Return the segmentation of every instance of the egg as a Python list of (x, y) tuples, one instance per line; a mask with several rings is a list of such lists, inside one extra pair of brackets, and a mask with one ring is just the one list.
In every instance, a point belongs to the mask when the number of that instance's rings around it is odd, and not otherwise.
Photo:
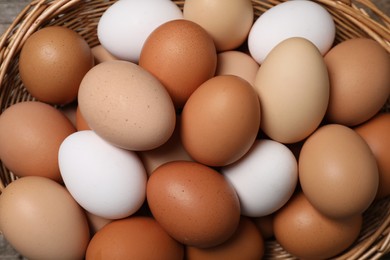
[(313, 206), (324, 215), (335, 218), (346, 218), (363, 213), (372, 203), (377, 193), (379, 178), (378, 169), (374, 155), (363, 138), (352, 129), (342, 125), (334, 124), (330, 124), (321, 127), (306, 140), (302, 147), (299, 158), (299, 178), (302, 191)]
[(256, 75), (259, 68), (259, 64), (249, 55), (241, 51), (233, 50), (231, 51), (226, 51), (218, 53), (217, 58), (217, 67), (215, 75), (235, 75), (240, 77), (246, 80), (253, 86), (255, 81)]
[(5, 238), (20, 254), (29, 259), (83, 259), (90, 239), (88, 223), (84, 212), (70, 194), (63, 186), (52, 180), (44, 177), (36, 176), (27, 176), (16, 180), (9, 184), (2, 192), (0, 199), (0, 229)]
[(255, 217), (265, 216), (274, 212), (283, 206), (291, 197), (298, 181), (298, 167), (297, 162), (292, 152), (284, 145), (272, 140), (263, 139), (261, 140), (256, 140), (250, 150), (238, 161), (230, 165), (221, 168), (221, 172), (229, 181), (235, 189), (239, 198), (241, 207), (241, 214), (246, 216)]
[(293, 37), (285, 40), (274, 47), (260, 67), (257, 73), (255, 81), (255, 88), (259, 96), (261, 107), (261, 129), (267, 136), (276, 141), (283, 143), (295, 143), (303, 140), (316, 130), (322, 121), (327, 109), (329, 98), (329, 81), (327, 69), (324, 60), (316, 46), (306, 39), (299, 37)]
[(286, 1), (273, 6), (260, 15), (251, 28), (248, 37), (248, 47), (251, 55), (258, 63), (262, 64), (273, 48), (286, 39), (294, 37), (302, 37), (314, 44), (321, 54), (325, 55), (332, 46), (335, 38), (336, 29), (334, 21), (330, 13), (320, 4), (312, 1), (302, 0), (297, 0), (293, 1)]
[(266, 240), (273, 238), (274, 236), (273, 226), (273, 222), (274, 214), (270, 214), (265, 216), (259, 217), (251, 218), (254, 223), (259, 230), (262, 235), (263, 239)]
[(127, 0), (125, 1), (117, 1), (104, 11), (97, 25), (97, 35), (100, 43), (107, 51), (119, 59), (138, 63), (141, 51), (146, 39), (152, 31), (165, 22), (183, 18), (182, 12), (178, 6), (171, 1), (163, 0), (145, 0), (141, 1), (137, 0)]
[(190, 161), (194, 161), (188, 154), (184, 148), (181, 142), (180, 133), (180, 122), (181, 124), (180, 116), (177, 117), (177, 122), (175, 130), (171, 137), (167, 142), (155, 149), (144, 151), (137, 152), (142, 161), (148, 175), (151, 175), (156, 168), (163, 164), (167, 162), (181, 160)]
[(76, 131), (71, 121), (59, 110), (45, 103), (36, 101), (27, 101), (14, 104), (6, 109), (0, 116), (0, 159), (9, 170), (18, 177), (29, 176), (41, 176), (49, 178), (58, 182), (62, 182), (57, 157), (60, 146), (64, 139)]
[(185, 149), (194, 160), (209, 166), (225, 166), (234, 162), (241, 158), (250, 149), (256, 138), (260, 125), (260, 103), (257, 95), (250, 83), (237, 76), (231, 75), (220, 75), (212, 78), (201, 85), (189, 98), (182, 111), (181, 134), (182, 143)]
[(183, 18), (195, 22), (203, 27), (212, 37), (218, 51), (232, 50), (244, 43), (251, 28), (254, 18), (254, 12), (251, 0), (233, 0), (229, 1), (219, 0), (215, 0), (211, 1), (207, 0), (187, 0), (184, 2), (183, 13)]
[(101, 45), (97, 45), (91, 49), (91, 51), (94, 57), (94, 60), (95, 64), (98, 64), (104, 61), (112, 60), (116, 60), (119, 58), (117, 58), (109, 52)]
[(204, 82), (214, 76), (217, 63), (217, 55), (215, 46), (212, 38), (201, 26), (193, 22), (186, 20), (174, 20), (162, 24), (151, 33), (144, 43), (140, 56), (139, 65), (152, 74), (163, 84), (168, 91), (177, 109), (181, 109), (189, 97), (194, 91), (198, 87)]
[(368, 120), (378, 113), (385, 104), (390, 95), (390, 57), (386, 50), (376, 41), (368, 38), (357, 38), (344, 41), (335, 46), (325, 55), (324, 59), (329, 72), (330, 84), (330, 95), (329, 104), (326, 115), (326, 118), (329, 123), (335, 123), (353, 127)]
[(86, 254), (86, 260), (121, 259), (152, 259), (181, 260), (184, 256), (184, 247), (167, 234), (163, 228), (152, 218), (148, 217), (141, 217), (137, 216), (113, 221), (105, 226), (95, 234), (88, 246)]
[(356, 241), (361, 231), (363, 219), (360, 214), (340, 219), (329, 218), (323, 215), (316, 210), (302, 193), (298, 193), (279, 211), (275, 215), (273, 224), (276, 241), (289, 253), (300, 259), (329, 259), (336, 256), (344, 251)]
[(78, 89), (81, 81), (86, 72), (94, 66), (94, 59), (90, 48), (87, 42), (78, 34), (69, 28), (57, 26), (49, 26), (39, 30), (26, 39), (26, 41), (22, 47), (19, 60), (19, 70), (21, 79), (24, 85), (31, 95), (43, 102), (60, 105), (68, 104), (77, 98)]
[(112, 219), (124, 218), (133, 214), (141, 207), (145, 199), (147, 175), (141, 161), (135, 152), (116, 147), (103, 139), (91, 130), (85, 130), (76, 132), (65, 139), (61, 144), (58, 154), (58, 159), (61, 175), (67, 188), (74, 198), (84, 209), (93, 214), (103, 218)]
[(240, 206), (238, 198), (233, 188), (222, 175), (213, 169), (204, 165), (195, 162), (183, 161), (174, 161), (163, 164), (154, 171), (150, 177), (147, 184), (147, 201), (153, 216), (160, 225), (166, 230), (168, 234), (181, 243), (185, 245), (203, 248), (216, 246), (228, 240), (234, 233), (239, 225), (240, 217)]
[(83, 115), (82, 115), (79, 107), (78, 105), (76, 109), (75, 120), (75, 126), (78, 131), (85, 130), (91, 130)]
[(264, 240), (260, 232), (255, 225), (249, 218), (245, 217), (241, 217), (239, 225), (236, 231), (231, 238), (222, 244), (215, 247), (207, 248), (186, 247), (186, 259), (191, 260), (200, 260), (233, 259), (262, 259), (265, 251), (265, 247)]
[(81, 83), (78, 95), (78, 104), (80, 111), (88, 126), (100, 136), (111, 143), (122, 148), (135, 151), (153, 149), (165, 143), (171, 136), (174, 130), (176, 118), (175, 109), (172, 101), (168, 93), (162, 84), (152, 75), (144, 69), (136, 64), (127, 61), (113, 60), (101, 63), (95, 66), (86, 74)]
[(369, 120), (362, 124), (354, 128), (354, 129), (366, 142), (369, 146), (376, 160), (378, 168), (379, 176), (379, 183), (378, 190), (376, 196), (377, 199), (383, 198), (390, 195), (390, 155), (389, 151), (390, 143), (390, 113), (380, 113), (375, 116)]

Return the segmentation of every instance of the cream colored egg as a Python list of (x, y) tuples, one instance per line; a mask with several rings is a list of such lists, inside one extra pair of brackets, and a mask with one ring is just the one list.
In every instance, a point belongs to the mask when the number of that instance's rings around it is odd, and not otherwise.
[(326, 66), (322, 57), (318, 49), (309, 41), (303, 38), (296, 37), (287, 39), (276, 46), (270, 53), (259, 69), (255, 81), (255, 88), (259, 96), (262, 108), (262, 129), (270, 138), (283, 143), (293, 143), (301, 141), (314, 132), (321, 122), (325, 114), (327, 108), (329, 97), (329, 80)]

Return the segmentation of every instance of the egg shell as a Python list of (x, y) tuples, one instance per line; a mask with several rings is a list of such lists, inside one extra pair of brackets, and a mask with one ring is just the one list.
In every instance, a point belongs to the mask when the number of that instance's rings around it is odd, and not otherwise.
[(291, 197), (298, 181), (298, 167), (297, 162), (292, 152), (284, 145), (275, 141), (263, 139), (264, 140), (256, 140), (252, 147), (241, 159), (234, 163), (225, 167), (222, 167), (220, 171), (234, 187), (240, 201), (241, 214), (246, 216), (255, 217), (265, 216), (270, 214), (281, 208)]
[(95, 64), (98, 64), (105, 61), (113, 60), (117, 60), (119, 58), (117, 58), (109, 52), (100, 44), (92, 48), (91, 50), (94, 57), (94, 60)]
[(226, 241), (233, 235), (239, 224), (240, 218), (240, 206), (238, 198), (233, 188), (221, 174), (211, 168), (195, 162), (181, 161), (175, 161), (164, 164), (156, 169), (149, 178), (147, 185), (147, 202), (154, 217), (161, 226), (176, 240), (186, 245), (203, 248), (216, 246)]
[(90, 48), (87, 42), (78, 34), (74, 31), (68, 28), (59, 26), (48, 26), (34, 33), (26, 39), (21, 51), (19, 61), (19, 70), (21, 79), (24, 85), (31, 95), (43, 102), (61, 105), (68, 104), (76, 99), (80, 82), (86, 73), (94, 64), (94, 59)]
[(181, 135), (182, 143), (187, 152), (194, 160), (209, 166), (225, 166), (234, 162), (241, 158), (250, 149), (256, 138), (260, 125), (260, 104), (257, 95), (252, 86), (248, 82), (237, 76), (231, 75), (220, 75), (212, 78), (201, 85), (190, 97), (184, 107), (182, 112)]
[(171, 99), (168, 93), (162, 84), (152, 75), (144, 69), (134, 63), (118, 60), (104, 62), (97, 65), (86, 74), (81, 83), (78, 95), (78, 104), (81, 112), (88, 126), (104, 139), (117, 146), (125, 149), (137, 151), (154, 149), (163, 144), (168, 140), (174, 131), (176, 118), (175, 109)]
[(221, 0), (216, 0), (212, 1), (206, 0), (187, 0), (184, 2), (183, 13), (183, 18), (195, 22), (203, 27), (212, 37), (218, 51), (232, 50), (244, 43), (252, 26), (254, 18), (254, 12), (251, 0), (233, 0), (229, 1)]
[(75, 124), (76, 128), (78, 131), (85, 130), (91, 130), (91, 129), (86, 121), (84, 117), (81, 113), (79, 106), (77, 106), (76, 111), (75, 120)]
[(306, 197), (315, 208), (322, 213), (327, 216), (335, 218), (346, 218), (363, 213), (372, 203), (377, 193), (379, 178), (378, 169), (374, 155), (367, 144), (362, 137), (350, 128), (342, 125), (334, 124), (330, 124), (321, 127), (306, 140), (302, 147), (299, 159), (299, 178), (302, 190)]
[(255, 225), (249, 218), (245, 217), (241, 217), (239, 225), (236, 231), (230, 239), (218, 246), (209, 248), (186, 247), (186, 259), (191, 260), (204, 260), (227, 259), (262, 259), (265, 249), (264, 240), (260, 232)]
[(90, 239), (87, 219), (83, 211), (65, 188), (56, 182), (47, 178), (38, 176), (27, 176), (16, 180), (9, 184), (2, 192), (0, 199), (0, 229), (5, 238), (20, 254), (29, 259), (83, 259)]
[(98, 231), (91, 240), (86, 253), (86, 260), (121, 259), (144, 259), (181, 260), (184, 256), (184, 247), (168, 235), (165, 231), (153, 218), (147, 217), (140, 217), (136, 216), (114, 221), (108, 224)]
[(145, 41), (152, 31), (162, 24), (169, 21), (183, 18), (182, 12), (178, 6), (171, 1), (163, 0), (145, 0), (141, 1), (137, 0), (128, 0), (124, 1), (118, 1), (111, 5), (102, 15), (99, 20), (97, 27), (97, 35), (100, 42), (111, 54), (120, 59), (138, 63), (141, 51)]
[(375, 157), (377, 163), (379, 175), (379, 183), (378, 190), (376, 196), (377, 199), (383, 198), (390, 195), (390, 154), (389, 150), (390, 144), (390, 113), (380, 113), (375, 116), (369, 120), (362, 124), (354, 128), (354, 129), (366, 142), (369, 146)]
[(302, 193), (298, 193), (279, 211), (275, 213), (274, 220), (274, 230), (276, 241), (288, 252), (294, 256), (303, 259), (328, 259), (334, 257), (352, 245), (357, 239), (361, 230), (363, 220), (362, 215), (355, 215), (348, 218), (338, 219), (329, 218), (323, 215), (316, 210)]
[(217, 54), (213, 40), (209, 34), (199, 25), (191, 21), (185, 20), (173, 20), (165, 23), (161, 25), (152, 32), (144, 43), (140, 56), (139, 65), (155, 76), (165, 87), (168, 91), (177, 109), (181, 109), (194, 90), (207, 80), (214, 76), (217, 63)]
[(144, 151), (137, 152), (142, 161), (148, 175), (152, 174), (154, 170), (163, 164), (172, 161), (182, 160), (189, 161), (194, 161), (188, 154), (184, 148), (181, 142), (180, 133), (180, 125), (181, 123), (180, 116), (177, 116), (177, 123), (174, 132), (171, 137), (167, 142), (155, 149)]
[(85, 130), (76, 132), (65, 139), (60, 147), (58, 155), (59, 166), (65, 185), (74, 198), (84, 209), (93, 214), (103, 218), (112, 219), (124, 218), (133, 214), (140, 208), (145, 199), (147, 175), (141, 161), (138, 157), (135, 152), (116, 147), (104, 140), (91, 130)]
[(264, 240), (267, 240), (274, 237), (273, 224), (273, 222), (274, 214), (270, 214), (265, 216), (259, 217), (251, 218), (261, 233)]
[(218, 53), (217, 58), (217, 67), (215, 75), (235, 75), (240, 77), (246, 80), (253, 86), (255, 81), (256, 75), (259, 68), (259, 64), (249, 55), (245, 53), (240, 51), (233, 50), (231, 51), (226, 51)]
[(267, 136), (276, 141), (283, 143), (295, 143), (304, 139), (317, 129), (322, 121), (327, 109), (329, 97), (329, 80), (326, 66), (322, 56), (316, 47), (309, 41), (304, 38), (294, 37), (283, 41), (274, 47), (260, 67), (257, 73), (255, 81), (255, 88), (259, 96), (261, 105), (261, 128)]
[(390, 95), (390, 57), (386, 50), (377, 42), (371, 39), (365, 38), (357, 38), (344, 41), (334, 47), (325, 55), (324, 59), (328, 69), (330, 81), (330, 95), (329, 104), (326, 115), (327, 122), (341, 124), (352, 127), (362, 123), (368, 120), (377, 114), (385, 104)]
[(326, 54), (328, 50), (332, 47), (335, 38), (336, 28), (332, 17), (328, 11), (321, 5), (312, 1), (299, 0), (289, 1), (277, 4), (269, 9), (259, 16), (252, 26), (248, 36), (248, 47), (251, 55), (258, 63), (262, 64), (273, 48), (286, 39), (294, 37), (301, 37), (307, 39), (315, 45), (322, 55)]
[(51, 106), (45, 103), (36, 101), (27, 101), (14, 104), (6, 109), (0, 116), (0, 157), (5, 166), (14, 174), (19, 177), (26, 176), (43, 176), (54, 180), (58, 182), (62, 181), (57, 158), (60, 145), (65, 138), (76, 131), (72, 123), (62, 112)]

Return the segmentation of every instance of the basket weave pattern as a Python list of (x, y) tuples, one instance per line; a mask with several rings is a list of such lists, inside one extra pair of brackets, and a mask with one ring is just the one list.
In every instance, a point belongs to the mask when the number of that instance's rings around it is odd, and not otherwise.
[[(18, 58), (20, 50), (27, 38), (41, 27), (56, 25), (65, 26), (74, 30), (84, 37), (91, 47), (99, 44), (96, 33), (98, 21), (105, 10), (115, 2), (111, 0), (56, 0), (52, 1), (44, 0), (35, 0), (28, 4), (0, 39), (0, 108), (1, 112), (12, 104), (33, 99), (23, 86), (19, 76), (18, 67)], [(323, 5), (333, 17), (337, 27), (336, 38), (336, 43), (352, 38), (361, 37), (368, 37), (374, 39), (390, 53), (390, 18), (383, 13), (369, 0), (313, 0)], [(374, 203), (364, 215), (363, 229), (359, 238), (352, 247), (335, 259), (378, 259), (390, 251), (390, 199), (385, 198)], [(266, 241), (265, 259), (296, 259), (282, 249), (275, 240)], [(263, 12), (286, 0), (252, 0), (256, 17), (260, 16)], [(0, 162), (0, 192), (8, 184), (17, 178)], [(389, 100), (382, 110), (390, 112)], [(179, 7), (183, 8), (184, 2), (173, 0)]]

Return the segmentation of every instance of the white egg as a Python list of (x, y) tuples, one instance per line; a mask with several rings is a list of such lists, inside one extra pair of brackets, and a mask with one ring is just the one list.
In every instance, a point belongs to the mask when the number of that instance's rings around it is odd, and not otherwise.
[(317, 3), (306, 0), (291, 0), (274, 6), (266, 11), (256, 20), (251, 29), (248, 36), (248, 46), (250, 54), (258, 63), (262, 63), (270, 51), (279, 43), (287, 38), (296, 37), (300, 37), (305, 38), (313, 43), (320, 51), (323, 56), (331, 47), (335, 38), (336, 29), (335, 24), (331, 15), (324, 7)]
[(58, 158), (61, 175), (68, 190), (73, 197), (79, 204), (83, 208), (94, 215), (109, 219), (117, 219), (129, 216), (136, 212), (142, 205), (145, 200), (146, 194), (146, 189), (147, 175), (142, 163), (135, 152), (119, 148), (109, 143), (90, 130), (76, 132), (67, 137), (60, 146)]
[(162, 24), (171, 20), (184, 18), (182, 12), (176, 4), (168, 0), (122, 0), (116, 2), (105, 11), (101, 17), (98, 24), (97, 31), (98, 39), (105, 49), (119, 59), (125, 60), (137, 63), (139, 59), (140, 52), (146, 39), (153, 30)]
[(221, 168), (222, 173), (234, 187), (240, 201), (242, 215), (252, 217), (259, 217), (271, 214), (283, 206), (290, 198), (294, 191), (298, 181), (298, 169), (297, 162), (291, 150), (281, 143), (271, 140), (264, 139), (262, 140), (256, 140), (250, 151), (242, 158), (234, 164)]

